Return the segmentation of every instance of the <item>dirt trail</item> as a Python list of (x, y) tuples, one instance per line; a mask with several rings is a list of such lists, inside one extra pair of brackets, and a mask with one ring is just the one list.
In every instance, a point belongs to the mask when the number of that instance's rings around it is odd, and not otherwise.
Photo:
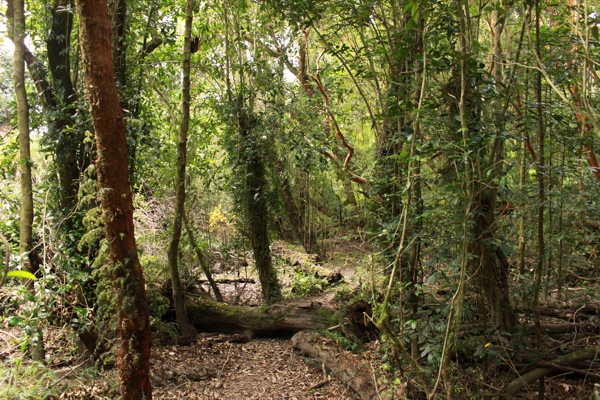
[(258, 399), (353, 399), (352, 394), (341, 383), (326, 376), (318, 364), (297, 354), (291, 347), (289, 340), (281, 339), (255, 339), (247, 343), (228, 343), (231, 336), (218, 334), (201, 334), (196, 344), (186, 347), (171, 346), (155, 350), (152, 369), (154, 384), (154, 399)]

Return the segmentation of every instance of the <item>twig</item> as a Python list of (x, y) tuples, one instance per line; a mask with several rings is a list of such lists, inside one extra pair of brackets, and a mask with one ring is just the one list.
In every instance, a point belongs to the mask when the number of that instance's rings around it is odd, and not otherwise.
[(308, 389), (310, 390), (314, 390), (322, 387), (328, 383), (329, 383), (329, 378), (326, 371), (325, 364), (326, 363), (322, 362), (322, 367), (323, 375), (324, 377), (322, 381), (315, 384)]
[(0, 332), (1, 334), (10, 336), (15, 339), (20, 339), (16, 336), (11, 334), (11, 333), (5, 331), (1, 331), (0, 329)]
[(224, 362), (218, 374), (217, 373), (217, 378), (220, 379), (223, 374), (223, 372), (231, 357), (232, 347), (233, 349), (233, 344), (230, 343), (229, 350), (227, 354), (226, 360)]

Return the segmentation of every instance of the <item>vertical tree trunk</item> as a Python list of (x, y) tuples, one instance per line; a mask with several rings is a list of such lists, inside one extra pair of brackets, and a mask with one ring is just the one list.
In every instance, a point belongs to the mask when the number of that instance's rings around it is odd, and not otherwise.
[[(13, 81), (16, 97), (19, 140), (19, 164), (21, 199), (19, 234), (19, 251), (21, 255), (27, 257), (23, 259), (25, 269), (34, 275), (39, 271), (40, 260), (37, 252), (33, 247), (33, 224), (34, 212), (32, 178), (32, 164), (30, 150), (29, 119), (29, 107), (25, 84), (25, 27), (24, 0), (12, 0), (12, 23), (11, 32), (14, 38)], [(45, 358), (42, 331), (38, 328), (36, 332), (32, 337), (32, 359), (43, 362)], [(31, 291), (33, 288), (33, 281), (28, 280), (26, 284)]]
[[(519, 240), (518, 259), (517, 263), (518, 267), (519, 279), (525, 274), (525, 261), (526, 239), (525, 227), (527, 218), (526, 208), (522, 207), (519, 217)], [(527, 168), (526, 145), (525, 141), (522, 141), (522, 148), (520, 156), (519, 171), (519, 192), (524, 194), (527, 174)]]
[(210, 267), (207, 264), (202, 253), (202, 251), (196, 240), (191, 224), (184, 212), (183, 218), (184, 220), (185, 229), (191, 244), (193, 248), (196, 253), (198, 260), (205, 275), (213, 291), (216, 300), (223, 303), (223, 297), (216, 282), (214, 281)]
[(75, 105), (77, 98), (71, 77), (70, 49), (73, 24), (73, 12), (70, 7), (72, 0), (54, 0), (51, 11), (51, 28), (46, 43), (48, 55), (48, 65), (51, 76), (53, 90), (46, 108), (50, 116), (48, 136), (52, 142), (52, 148), (54, 153), (59, 187), (58, 196), (58, 212), (62, 219), (61, 229), (63, 233), (70, 233), (81, 225), (81, 218), (76, 212), (80, 174), (88, 165), (83, 148), (84, 131), (80, 129), (68, 129), (75, 124), (74, 116), (76, 112)]
[(121, 396), (125, 399), (152, 399), (151, 383), (149, 378), (151, 339), (148, 309), (145, 294), (145, 283), (138, 256), (134, 232), (132, 196), (129, 184), (126, 133), (122, 112), (118, 97), (112, 60), (111, 30), (106, 1), (77, 0), (77, 8), (80, 24), (80, 41), (93, 123), (98, 147), (97, 170), (101, 206), (104, 214), (109, 252), (110, 275), (115, 284), (120, 336), (120, 346), (117, 363), (119, 370)]
[[(36, 60), (35, 56), (24, 47), (24, 56), (30, 73), (38, 90), (43, 108), (48, 114), (48, 132), (45, 138), (52, 142), (52, 148), (54, 153), (59, 189), (57, 195), (57, 210), (60, 216), (61, 223), (60, 227), (63, 232), (70, 232), (78, 225), (76, 215), (74, 211), (77, 204), (77, 198), (79, 174), (87, 167), (88, 163), (83, 147), (83, 130), (72, 131), (67, 129), (72, 124), (75, 113), (74, 104), (76, 100), (76, 95), (71, 78), (70, 55), (70, 40), (73, 23), (72, 12), (70, 8), (71, 0), (55, 0), (49, 12), (51, 19), (50, 30), (46, 42), (49, 68), (52, 80), (52, 86), (46, 79), (46, 70), (42, 63)], [(9, 2), (8, 14), (10, 19), (12, 14), (12, 3)]]
[(32, 178), (32, 164), (30, 150), (29, 123), (29, 107), (25, 84), (25, 63), (24, 59), (25, 47), (24, 43), (25, 31), (24, 0), (13, 0), (13, 7), (12, 32), (14, 40), (13, 81), (16, 97), (19, 140), (19, 166), (21, 197), (21, 204), (19, 233), (20, 237), (19, 250), (21, 255), (28, 256), (24, 261), (26, 270), (34, 274), (39, 271), (39, 263), (33, 248), (33, 220), (34, 216)]
[[(562, 295), (563, 277), (564, 248), (564, 234), (563, 230), (564, 226), (563, 218), (564, 208), (564, 174), (560, 174), (558, 190), (560, 198), (558, 206), (559, 207), (558, 214), (558, 233), (559, 237), (558, 250), (557, 273), (556, 281), (557, 293), (557, 299), (561, 300)], [(565, 165), (565, 160), (566, 146), (562, 146), (561, 165)]]
[[(463, 145), (469, 153), (469, 160), (465, 169), (467, 181), (466, 194), (471, 203), (470, 208), (470, 242), (467, 249), (470, 254), (469, 269), (475, 278), (484, 303), (495, 325), (505, 331), (510, 331), (516, 323), (516, 318), (509, 301), (508, 262), (495, 242), (495, 217), (497, 190), (495, 179), (500, 176), (503, 147), (501, 133), (504, 121), (501, 105), (503, 101), (497, 100), (494, 112), (494, 127), (495, 139), (484, 141), (472, 141), (470, 137), (472, 130), (473, 118), (481, 119), (481, 111), (470, 107), (477, 107), (474, 92), (476, 88), (471, 82), (472, 74), (468, 61), (471, 51), (469, 18), (465, 15), (469, 7), (459, 5), (461, 30), (460, 41), (462, 55), (461, 66), (461, 96), (459, 104), (463, 137)], [(501, 36), (505, 17), (498, 15), (496, 10), (492, 14), (493, 57), (492, 71), (497, 82), (498, 93), (503, 93), (502, 87)], [(491, 140), (491, 149), (486, 148)]]
[(267, 201), (265, 193), (267, 185), (263, 161), (259, 147), (260, 139), (255, 137), (256, 119), (244, 106), (242, 97), (240, 93), (237, 107), (241, 152), (246, 167), (245, 182), (245, 205), (247, 216), (247, 221), (252, 249), (256, 267), (258, 271), (263, 297), (266, 303), (272, 303), (282, 299), (281, 287), (278, 281), (275, 269), (272, 264), (268, 226), (268, 218)]
[(113, 43), (113, 62), (115, 70), (115, 75), (118, 87), (122, 94), (127, 82), (126, 34), (127, 30), (127, 2), (124, 0), (109, 0), (109, 13), (112, 27)]
[(179, 246), (182, 228), (182, 223), (185, 207), (186, 188), (185, 187), (187, 155), (187, 147), (191, 97), (190, 92), (190, 68), (191, 46), (191, 35), (193, 15), (193, 0), (186, 0), (186, 15), (184, 41), (183, 79), (182, 86), (182, 113), (178, 144), (178, 155), (176, 185), (176, 196), (173, 227), (173, 233), (168, 251), (168, 262), (177, 322), (183, 340), (187, 342), (196, 337), (196, 332), (188, 319), (185, 307), (185, 294), (181, 283), (178, 266), (178, 258)]
[[(532, 307), (535, 314), (536, 335), (540, 341), (541, 339), (539, 308), (539, 298), (542, 276), (544, 271), (545, 257), (544, 229), (545, 185), (544, 178), (545, 170), (545, 156), (544, 152), (545, 136), (545, 123), (543, 114), (542, 91), (542, 72), (538, 71), (536, 75), (536, 89), (535, 89), (537, 105), (539, 152), (538, 162), (536, 166), (536, 175), (538, 182), (537, 232), (537, 243), (538, 253), (534, 276)], [(538, 0), (536, 0), (535, 6), (536, 8), (535, 33), (537, 58), (541, 60), (540, 35), (540, 18), (541, 8)]]
[(299, 206), (294, 195), (292, 184), (285, 170), (285, 165), (280, 154), (275, 161), (275, 167), (277, 168), (281, 181), (280, 183), (283, 196), (284, 207), (294, 234), (297, 240), (299, 240), (306, 252), (311, 253), (316, 253), (323, 258), (323, 250), (318, 245), (316, 237), (310, 230), (305, 219), (305, 214), (302, 209), (304, 208)]

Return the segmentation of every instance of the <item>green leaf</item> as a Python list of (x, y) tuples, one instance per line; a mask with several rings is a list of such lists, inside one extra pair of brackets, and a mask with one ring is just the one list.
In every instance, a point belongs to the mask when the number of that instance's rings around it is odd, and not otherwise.
[(16, 271), (10, 271), (7, 273), (7, 277), (15, 277), (29, 279), (34, 280), (38, 279), (31, 273), (26, 271), (18, 270)]

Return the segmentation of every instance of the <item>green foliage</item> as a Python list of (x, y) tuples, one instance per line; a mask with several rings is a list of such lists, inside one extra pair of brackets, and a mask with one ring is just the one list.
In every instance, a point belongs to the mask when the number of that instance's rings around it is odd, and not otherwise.
[(297, 269), (292, 276), (291, 292), (300, 295), (306, 295), (311, 294), (316, 292), (320, 292), (328, 288), (330, 285), (326, 278), (319, 277), (316, 273), (312, 272), (308, 272), (301, 269)]
[(40, 363), (28, 361), (21, 358), (17, 358), (4, 363), (0, 368), (0, 397), (7, 399), (45, 399), (59, 396), (61, 393), (60, 389), (53, 384), (55, 379), (52, 371)]
[(14, 96), (13, 92), (12, 73), (12, 56), (4, 46), (2, 46), (4, 40), (9, 40), (3, 37), (0, 41), (0, 126), (10, 123), (11, 113), (12, 115)]
[(20, 286), (11, 293), (16, 308), (5, 317), (10, 326), (22, 328), (23, 336), (19, 338), (20, 351), (23, 353), (30, 351), (35, 347), (43, 346), (43, 335), (42, 328), (46, 322), (50, 314), (50, 310), (53, 303), (53, 299), (42, 292), (38, 294), (32, 294), (26, 287)]
[(362, 343), (358, 343), (348, 338), (336, 330), (337, 331), (331, 331), (327, 330), (329, 331), (325, 331), (325, 335), (329, 338), (335, 341), (335, 342), (340, 348), (353, 353), (358, 354), (363, 350)]
[(148, 287), (146, 295), (149, 303), (150, 321), (154, 336), (161, 344), (168, 344), (175, 343), (179, 335), (177, 325), (173, 322), (164, 322), (164, 316), (170, 306), (170, 301), (169, 297), (162, 294), (159, 289), (154, 286)]

